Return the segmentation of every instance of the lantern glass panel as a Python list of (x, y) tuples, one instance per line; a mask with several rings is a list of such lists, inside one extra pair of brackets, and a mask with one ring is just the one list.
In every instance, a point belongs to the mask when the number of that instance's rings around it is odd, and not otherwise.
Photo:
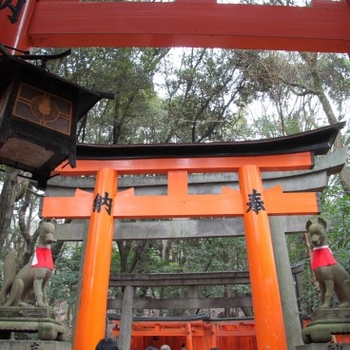
[(51, 129), (66, 135), (71, 135), (71, 128), (73, 109), (72, 102), (27, 84), (21, 82), (17, 95), (12, 114), (17, 117), (21, 118), (30, 122), (38, 124), (43, 127)]

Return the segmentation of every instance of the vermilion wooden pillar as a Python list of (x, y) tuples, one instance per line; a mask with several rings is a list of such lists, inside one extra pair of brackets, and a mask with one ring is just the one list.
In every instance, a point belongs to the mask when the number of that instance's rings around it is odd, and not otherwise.
[(243, 216), (245, 229), (248, 258), (254, 315), (256, 326), (256, 333), (258, 349), (263, 350), (273, 349), (284, 350), (288, 349), (286, 338), (282, 306), (271, 236), (268, 219), (268, 211), (264, 197), (263, 186), (259, 168), (255, 165), (244, 165), (239, 170), (239, 177), (242, 196), (243, 204), (246, 209)]
[(90, 202), (91, 210), (91, 216), (89, 230), (86, 245), (86, 250), (82, 273), (80, 291), (81, 289), (80, 302), (78, 306), (73, 345), (73, 350), (94, 350), (96, 345), (100, 339), (104, 338), (107, 302), (112, 245), (114, 230), (113, 205), (117, 187), (117, 172), (113, 169), (104, 168), (98, 171), (96, 181), (93, 202)]
[(217, 347), (217, 329), (216, 325), (212, 323), (210, 328), (211, 335), (210, 340), (211, 347), (213, 348)]
[(190, 350), (194, 350), (193, 347), (193, 343), (192, 330), (191, 323), (189, 322), (187, 323), (186, 324), (186, 349)]

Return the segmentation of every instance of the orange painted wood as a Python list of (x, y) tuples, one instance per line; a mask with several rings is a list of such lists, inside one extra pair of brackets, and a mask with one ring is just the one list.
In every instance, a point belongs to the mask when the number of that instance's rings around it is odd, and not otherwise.
[[(152, 336), (152, 338), (155, 334), (156, 331), (156, 333), (160, 333), (163, 335), (161, 336), (178, 337), (186, 337), (187, 333), (185, 328), (183, 329), (166, 329), (166, 328), (159, 331), (152, 329), (143, 329), (141, 330), (133, 329), (133, 335), (139, 337), (148, 337)], [(203, 336), (205, 335), (203, 330), (201, 328), (200, 330), (196, 330), (196, 336)]]
[[(307, 192), (302, 192), (284, 193), (281, 185), (265, 190), (264, 191), (264, 195), (266, 202), (266, 209), (269, 215), (313, 215), (321, 213), (321, 204), (319, 196), (317, 193)], [(288, 214), (292, 212), (294, 214)]]
[[(93, 209), (93, 201), (88, 201), (87, 206), (90, 210), (90, 224), (86, 244), (86, 248), (82, 271), (80, 291), (80, 301), (78, 306), (76, 324), (74, 333), (73, 350), (95, 350), (96, 345), (100, 339), (104, 338), (109, 279), (112, 246), (114, 230), (114, 222), (113, 215), (110, 216), (103, 205), (100, 211)], [(107, 193), (113, 199), (117, 188), (117, 174), (115, 170), (111, 169), (101, 169), (97, 175), (94, 194), (94, 197)]]
[(168, 186), (167, 191), (169, 196), (180, 196), (187, 195), (188, 191), (188, 175), (187, 171), (169, 171), (168, 174), (167, 178), (168, 182)]
[[(148, 330), (153, 333), (157, 330), (161, 332), (167, 329), (180, 330), (184, 336), (186, 333), (186, 327), (187, 321), (179, 320), (173, 320), (170, 322), (165, 321), (161, 320), (153, 321), (155, 320), (151, 320), (149, 321), (134, 321), (133, 324), (133, 330), (143, 329)], [(203, 320), (191, 320), (190, 322), (191, 326), (196, 327), (203, 328)], [(119, 321), (114, 321), (112, 322), (118, 324)]]
[(189, 350), (194, 350), (193, 345), (192, 330), (191, 323), (187, 322), (185, 326), (186, 328), (186, 349)]
[(109, 160), (77, 160), (75, 169), (65, 162), (56, 168), (52, 175), (69, 176), (86, 176), (95, 175), (100, 168), (112, 168), (117, 170), (120, 175), (135, 174), (165, 174), (169, 171), (176, 170), (184, 170), (190, 173), (227, 172), (236, 172), (242, 165), (249, 164), (255, 164), (263, 171), (277, 171), (300, 170), (313, 168), (314, 160), (311, 152), (303, 152), (299, 153), (283, 154), (276, 155), (237, 157), (216, 157), (194, 158), (172, 158), (150, 159)]
[[(162, 336), (177, 337), (186, 337), (187, 333), (187, 332), (186, 328), (180, 329), (165, 328), (158, 331), (157, 329), (143, 329), (141, 330), (133, 329), (133, 336), (142, 337), (147, 337), (155, 335), (155, 333), (161, 334)], [(193, 333), (192, 335), (196, 337), (200, 336), (201, 337), (205, 336), (205, 330), (196, 328)], [(241, 333), (241, 331), (232, 332), (231, 336), (247, 336), (248, 334), (244, 329)], [(251, 335), (256, 333), (249, 331), (250, 336)], [(226, 334), (227, 337), (231, 334)]]
[(217, 337), (231, 337), (229, 336), (236, 337), (254, 337), (256, 336), (256, 332), (254, 328), (250, 329), (234, 329), (222, 331), (217, 331), (216, 334)]
[[(118, 193), (115, 198), (115, 204), (113, 214), (114, 218), (161, 218), (194, 217), (206, 216), (213, 217), (231, 217), (242, 216), (247, 208), (242, 205), (241, 192), (224, 186), (221, 194), (212, 194), (188, 195), (182, 192), (185, 185), (179, 185), (180, 190), (171, 192), (174, 194), (155, 196), (135, 196), (132, 189)], [(292, 193), (283, 193), (281, 187), (277, 186), (264, 192), (266, 209), (270, 215), (313, 215), (320, 212), (320, 208), (317, 194), (308, 192)], [(77, 190), (74, 197), (46, 197), (43, 201), (42, 213), (43, 217), (68, 218), (89, 218), (91, 214), (91, 205), (93, 198), (92, 193), (86, 192), (81, 190)]]
[[(251, 321), (236, 320), (218, 321), (219, 319), (209, 321), (203, 320), (184, 320), (180, 321), (176, 320), (171, 320), (167, 321), (161, 320), (151, 320), (149, 322), (145, 316), (145, 321), (133, 321), (132, 328), (133, 333), (139, 335), (139, 332), (143, 332), (159, 335), (164, 333), (162, 332), (174, 331), (177, 336), (179, 334), (186, 335), (188, 324), (196, 331), (205, 331), (207, 330), (211, 333), (220, 333), (220, 336), (230, 336), (230, 332), (235, 332), (248, 331), (250, 335), (255, 335), (255, 323), (252, 319)], [(113, 335), (116, 336), (119, 334), (119, 326), (113, 330)], [(113, 320), (112, 323), (116, 325), (120, 324), (120, 320)]]
[(210, 342), (211, 348), (213, 348), (217, 347), (217, 328), (215, 324), (214, 323), (210, 325)]
[[(288, 349), (285, 330), (282, 306), (275, 262), (267, 210), (260, 210), (257, 214), (252, 210), (244, 213), (243, 217), (249, 266), (250, 279), (251, 285), (253, 306), (256, 328), (256, 337), (259, 350), (268, 350), (273, 349), (286, 350)], [(240, 186), (242, 194), (243, 205), (247, 204), (250, 194), (255, 190), (261, 194), (261, 199), (265, 201), (262, 182), (259, 168), (254, 165), (245, 165), (239, 171)]]
[[(223, 194), (192, 195), (152, 196), (134, 196), (122, 194), (115, 196), (114, 217), (133, 218), (167, 218), (209, 216), (238, 216), (243, 214), (243, 210), (240, 192), (230, 189), (226, 189)], [(70, 218), (89, 218), (91, 212), (89, 212), (89, 204), (92, 200), (92, 193), (88, 202), (87, 198), (88, 194), (80, 195), (80, 190), (75, 197), (48, 197), (43, 200), (43, 208), (42, 213), (43, 217)]]
[(327, 5), (304, 7), (258, 5), (223, 4), (211, 3), (207, 1), (179, 1), (165, 3), (153, 2), (106, 2), (100, 3), (78, 2), (38, 1), (28, 33), (34, 46), (43, 47), (200, 47), (271, 50), (338, 52), (349, 52), (350, 42), (350, 10), (348, 4), (344, 1), (339, 2), (329, 1)]
[[(10, 10), (8, 6), (0, 10), (0, 43), (12, 47), (25, 51), (30, 49), (32, 45), (30, 39), (27, 35), (27, 32), (31, 18), (35, 8), (36, 0), (27, 0), (23, 7), (17, 22), (12, 24), (8, 16), (12, 17), (13, 13)], [(18, 54), (20, 53), (10, 50), (8, 51), (12, 54)], [(13, 7), (17, 1), (12, 3)]]
[[(239, 350), (257, 350), (255, 335), (255, 325), (253, 321), (185, 321), (144, 321), (134, 321), (132, 327), (132, 344), (131, 349), (144, 349), (153, 344), (159, 347), (165, 343), (170, 345), (172, 349), (180, 349), (182, 343), (186, 343), (186, 339), (186, 335), (190, 330), (192, 334), (192, 339), (193, 349), (209, 349), (216, 346), (222, 350), (228, 350), (232, 349)], [(112, 321), (117, 326), (113, 328), (113, 336), (118, 337), (120, 330), (119, 325), (121, 321)], [(155, 335), (158, 340), (153, 340)], [(190, 345), (186, 344), (188, 350)]]

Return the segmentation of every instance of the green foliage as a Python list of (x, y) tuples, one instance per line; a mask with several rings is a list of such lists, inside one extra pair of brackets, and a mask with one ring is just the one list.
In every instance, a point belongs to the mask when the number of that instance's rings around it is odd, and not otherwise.
[(206, 142), (210, 140), (222, 141), (229, 139), (234, 139), (241, 126), (242, 120), (235, 112), (236, 104), (245, 102), (249, 97), (249, 93), (242, 82), (243, 78), (236, 66), (239, 60), (235, 52), (227, 50), (187, 49), (174, 58), (170, 54), (168, 58), (177, 62), (172, 65), (165, 59), (162, 66), (164, 79), (163, 88), (166, 101), (164, 105), (167, 114), (168, 126), (168, 134), (164, 142)]
[(320, 70), (325, 88), (330, 97), (339, 105), (343, 104), (346, 101), (350, 98), (350, 62), (348, 56), (344, 54), (336, 54), (338, 55), (330, 54), (321, 55), (318, 63), (318, 67)]
[(70, 305), (75, 304), (77, 295), (78, 287), (79, 275), (81, 264), (81, 259), (82, 247), (81, 243), (77, 244), (70, 244), (66, 243), (65, 246), (55, 264), (55, 270), (50, 280), (50, 286), (48, 290), (48, 296), (49, 296), (51, 306), (57, 300), (66, 302)]
[(181, 249), (183, 258), (181, 266), (184, 272), (222, 271), (238, 271), (247, 270), (247, 259), (245, 245), (245, 241), (243, 237), (240, 238), (236, 237), (234, 238), (217, 238), (197, 239), (187, 240), (177, 249)]
[(327, 188), (323, 195), (323, 206), (325, 213), (327, 213), (328, 220), (327, 241), (337, 260), (350, 272), (350, 266), (349, 262), (350, 250), (349, 232), (350, 228), (350, 197), (348, 193), (344, 191), (342, 187), (336, 183), (334, 185)]
[(117, 248), (115, 247), (114, 246), (112, 250), (111, 261), (111, 268), (110, 272), (113, 273), (118, 273), (121, 271), (121, 267), (120, 260), (121, 262), (120, 255), (120, 254)]

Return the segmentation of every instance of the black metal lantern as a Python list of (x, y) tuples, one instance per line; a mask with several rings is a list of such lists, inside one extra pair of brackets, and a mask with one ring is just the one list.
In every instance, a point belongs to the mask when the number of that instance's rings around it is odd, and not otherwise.
[(0, 163), (30, 172), (33, 180), (38, 181), (38, 188), (45, 189), (52, 170), (64, 161), (68, 159), (70, 165), (74, 168), (76, 160), (76, 133), (77, 123), (103, 96), (101, 92), (87, 89), (57, 76), (18, 57), (8, 55), (3, 53), (0, 60)]

